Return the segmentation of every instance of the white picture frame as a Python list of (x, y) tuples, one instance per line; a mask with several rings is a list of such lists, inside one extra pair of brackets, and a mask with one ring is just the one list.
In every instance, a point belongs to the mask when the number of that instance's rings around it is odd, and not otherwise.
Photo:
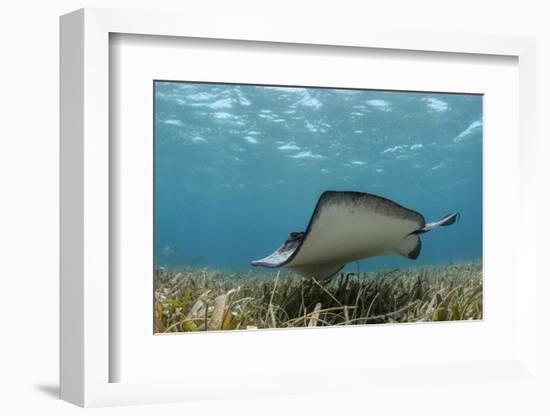
[[(461, 33), (404, 32), (372, 30), (328, 31), (324, 28), (314, 26), (305, 34), (298, 25), (285, 27), (284, 31), (275, 23), (243, 19), (236, 34), (232, 22), (221, 20), (209, 26), (195, 17), (175, 14), (99, 9), (82, 9), (61, 18), (61, 349), (61, 398), (81, 406), (99, 406), (177, 401), (223, 397), (347, 390), (353, 386), (386, 384), (397, 377), (427, 383), (440, 381), (438, 374), (444, 372), (465, 382), (479, 383), (483, 380), (537, 381), (536, 339), (537, 323), (532, 318), (536, 313), (535, 293), (537, 274), (535, 267), (535, 200), (534, 196), (535, 160), (535, 41), (531, 37)], [(111, 382), (110, 367), (118, 358), (110, 348), (110, 311), (114, 308), (109, 277), (113, 262), (109, 252), (110, 230), (110, 172), (113, 168), (109, 150), (109, 110), (110, 82), (109, 67), (110, 35), (116, 33), (137, 35), (216, 39), (257, 42), (277, 42), (281, 44), (328, 45), (335, 47), (374, 48), (394, 50), (427, 51), (443, 54), (468, 54), (503, 55), (517, 58), (519, 70), (519, 206), (517, 224), (517, 240), (518, 270), (523, 271), (517, 294), (518, 345), (507, 359), (463, 363), (419, 364), (413, 368), (370, 368), (367, 375), (362, 368), (331, 368), (327, 375), (342, 382), (323, 383), (318, 373), (272, 373), (263, 382), (242, 380), (229, 386), (208, 384), (208, 376), (178, 381)], [(472, 377), (471, 373), (484, 374), (480, 377)]]

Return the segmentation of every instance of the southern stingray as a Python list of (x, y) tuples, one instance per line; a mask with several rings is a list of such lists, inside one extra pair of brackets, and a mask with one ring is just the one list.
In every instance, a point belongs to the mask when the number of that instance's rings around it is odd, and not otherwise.
[(291, 232), (285, 242), (273, 253), (263, 259), (252, 261), (251, 265), (272, 268), (286, 267), (306, 278), (326, 279), (337, 273), (349, 262), (369, 257), (391, 255), (401, 255), (415, 260), (421, 252), (421, 241), (419, 235), (441, 226), (447, 226), (456, 222), (459, 213), (449, 214), (437, 221), (426, 224), (424, 216), (416, 211), (404, 207), (388, 199), (368, 193), (345, 191), (326, 191), (319, 198), (306, 230), (302, 232)]

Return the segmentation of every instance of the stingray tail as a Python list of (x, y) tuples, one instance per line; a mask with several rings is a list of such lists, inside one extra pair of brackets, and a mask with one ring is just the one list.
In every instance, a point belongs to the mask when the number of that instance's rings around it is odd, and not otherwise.
[(440, 220), (426, 224), (424, 228), (421, 229), (414, 232), (413, 234), (421, 234), (430, 231), (435, 228), (442, 226), (448, 226), (458, 222), (460, 218), (460, 214), (457, 212), (448, 214), (441, 218)]

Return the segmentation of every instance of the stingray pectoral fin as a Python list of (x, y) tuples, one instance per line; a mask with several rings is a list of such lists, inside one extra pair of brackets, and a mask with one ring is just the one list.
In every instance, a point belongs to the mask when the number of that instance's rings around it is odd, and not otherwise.
[(438, 226), (446, 226), (454, 224), (454, 223), (459, 221), (461, 215), (457, 212), (449, 214), (448, 214), (441, 218), (437, 223)]
[(294, 268), (311, 265), (328, 264), (339, 265), (366, 258), (391, 254), (395, 253), (396, 249), (408, 235), (425, 226), (425, 221), (422, 215), (384, 198), (371, 194), (352, 192), (327, 191), (321, 196), (300, 246), (285, 267)]
[(314, 278), (318, 280), (322, 280), (327, 279), (331, 277), (340, 271), (345, 265), (341, 263), (328, 263), (326, 264), (311, 264), (299, 266), (293, 266), (287, 267), (291, 270), (299, 274), (303, 277), (307, 279)]
[(274, 268), (281, 267), (287, 262), (289, 257), (292, 255), (293, 251), (289, 251), (281, 250), (284, 248), (284, 244), (276, 251), (270, 255), (264, 258), (257, 260), (252, 261), (250, 265), (257, 267), (261, 267)]
[(277, 250), (267, 257), (257, 260), (252, 261), (250, 265), (258, 267), (276, 268), (284, 266), (294, 254), (300, 245), (302, 241), (304, 234), (303, 232), (291, 232), (288, 237), (288, 238)]
[(453, 224), (459, 220), (460, 216), (461, 215), (457, 212), (448, 214), (441, 218), (440, 220), (428, 223), (422, 228), (414, 232), (416, 234), (422, 234), (442, 226), (448, 226)]
[(419, 237), (415, 234), (411, 234), (403, 239), (403, 241), (399, 244), (395, 250), (395, 252), (399, 254), (414, 260), (419, 256), (421, 249), (421, 241)]

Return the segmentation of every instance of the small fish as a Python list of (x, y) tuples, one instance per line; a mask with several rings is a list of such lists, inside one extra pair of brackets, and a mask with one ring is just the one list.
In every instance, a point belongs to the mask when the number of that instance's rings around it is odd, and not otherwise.
[(165, 246), (162, 251), (163, 255), (168, 256), (174, 254), (176, 251), (176, 247), (173, 245), (168, 244), (168, 245)]

